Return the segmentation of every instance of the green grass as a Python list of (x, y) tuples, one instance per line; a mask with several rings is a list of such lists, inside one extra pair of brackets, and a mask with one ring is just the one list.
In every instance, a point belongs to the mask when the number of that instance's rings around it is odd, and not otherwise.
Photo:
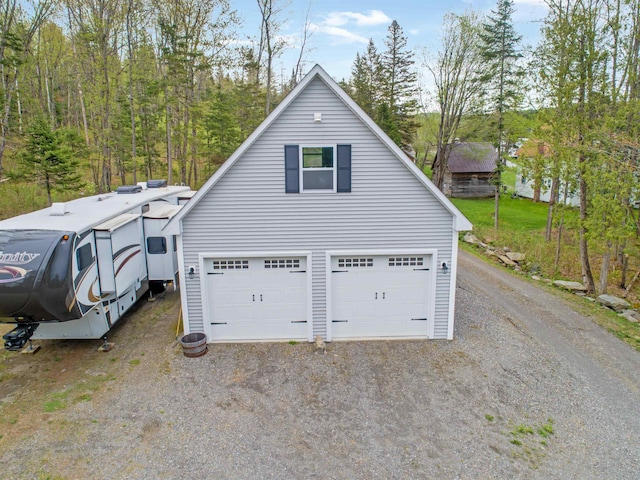
[(52, 394), (50, 400), (44, 403), (44, 411), (49, 413), (64, 409), (67, 407), (67, 398), (70, 392), (68, 391), (57, 392)]
[[(545, 230), (548, 208), (547, 203), (534, 203), (528, 199), (520, 198), (512, 198), (503, 194), (500, 199), (499, 212), (500, 228), (513, 231), (528, 232)], [(493, 229), (495, 204), (493, 198), (481, 199), (463, 199), (451, 198), (452, 201), (472, 223), (475, 229), (484, 227)]]

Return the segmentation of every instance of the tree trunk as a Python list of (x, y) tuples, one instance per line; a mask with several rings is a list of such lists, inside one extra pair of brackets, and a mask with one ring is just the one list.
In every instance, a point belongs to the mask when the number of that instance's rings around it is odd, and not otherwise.
[(610, 243), (608, 243), (606, 251), (603, 254), (599, 280), (599, 284), (598, 295), (607, 294), (608, 280), (608, 275), (609, 273), (611, 256)]
[[(553, 177), (552, 182), (548, 207), (546, 227), (545, 234), (545, 239), (548, 243), (551, 239), (553, 222), (553, 216), (556, 203), (558, 198), (559, 184), (559, 178), (556, 176)], [(567, 193), (565, 188), (565, 204), (566, 200)]]
[(583, 284), (586, 286), (588, 293), (595, 293), (595, 285), (590, 265), (588, 246), (588, 240), (586, 234), (586, 228), (584, 225), (587, 218), (587, 184), (584, 178), (584, 164), (587, 160), (585, 156), (581, 154), (580, 158), (581, 170), (579, 182), (580, 194), (580, 217), (579, 240), (579, 251), (582, 273)]

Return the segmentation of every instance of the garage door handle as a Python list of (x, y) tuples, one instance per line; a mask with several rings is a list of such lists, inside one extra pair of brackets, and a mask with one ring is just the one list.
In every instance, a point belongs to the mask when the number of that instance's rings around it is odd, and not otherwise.
[(427, 268), (422, 268), (418, 269), (412, 269), (415, 271), (428, 271), (431, 269)]
[(411, 321), (426, 321), (429, 319), (425, 318), (412, 318)]
[(348, 273), (348, 271), (332, 270), (332, 273)]
[(291, 271), (288, 273), (306, 273), (306, 271)]
[(206, 274), (211, 275), (222, 275), (225, 273), (223, 272), (209, 272)]
[(332, 320), (332, 323), (348, 323), (348, 320)]
[(225, 325), (228, 323), (226, 322), (212, 322), (209, 324), (214, 325)]
[(307, 321), (291, 321), (291, 323), (296, 324), (307, 323)]

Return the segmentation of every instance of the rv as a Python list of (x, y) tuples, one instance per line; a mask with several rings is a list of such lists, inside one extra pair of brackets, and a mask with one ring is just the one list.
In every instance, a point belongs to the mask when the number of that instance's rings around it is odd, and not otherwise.
[(106, 339), (106, 334), (130, 307), (151, 288), (175, 282), (178, 267), (175, 237), (163, 233), (162, 228), (190, 197), (189, 187), (169, 186), (163, 181), (150, 181), (145, 184), (119, 187), (115, 192), (82, 198), (64, 203), (54, 203), (51, 207), (16, 217), (0, 221), (0, 323), (15, 323), (17, 328), (4, 335), (5, 349), (14, 351), (22, 348), (29, 339)]

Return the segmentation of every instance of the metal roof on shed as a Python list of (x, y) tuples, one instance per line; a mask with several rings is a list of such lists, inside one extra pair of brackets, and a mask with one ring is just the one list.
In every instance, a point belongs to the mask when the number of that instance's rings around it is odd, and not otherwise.
[(459, 142), (447, 146), (450, 150), (448, 161), (448, 168), (451, 173), (489, 173), (495, 170), (498, 156), (497, 151), (493, 145), (489, 143), (471, 142)]

